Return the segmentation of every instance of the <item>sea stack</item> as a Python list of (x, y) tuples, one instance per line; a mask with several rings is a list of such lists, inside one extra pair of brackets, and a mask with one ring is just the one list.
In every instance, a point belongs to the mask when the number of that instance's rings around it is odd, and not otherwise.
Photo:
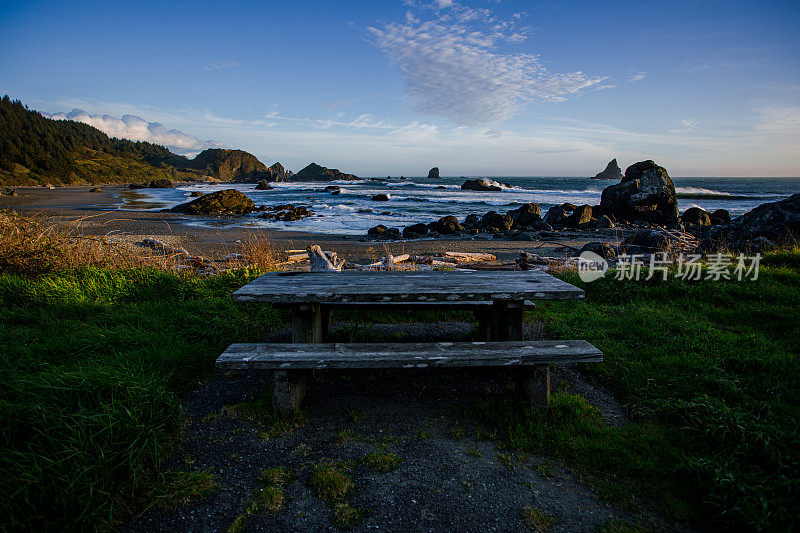
[(428, 179), (437, 179), (440, 177), (439, 173), (439, 169), (438, 167), (434, 167), (432, 168), (431, 168), (428, 174)]
[(605, 170), (595, 175), (594, 179), (622, 180), (623, 175), (615, 157), (606, 166)]

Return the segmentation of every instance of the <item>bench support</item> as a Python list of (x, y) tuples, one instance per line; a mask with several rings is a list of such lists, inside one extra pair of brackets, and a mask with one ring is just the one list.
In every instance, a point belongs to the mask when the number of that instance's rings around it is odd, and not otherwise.
[(501, 341), (522, 340), (523, 336), (524, 302), (512, 300), (494, 300), (491, 312), (491, 340), (496, 341)]
[(522, 374), (520, 383), (526, 402), (533, 406), (549, 406), (551, 395), (550, 387), (551, 379), (549, 365), (542, 365), (535, 367), (521, 369)]
[(323, 339), (323, 316), (320, 305), (321, 304), (315, 303), (293, 305), (292, 314), (292, 343), (321, 343)]
[(299, 409), (306, 390), (306, 372), (301, 370), (287, 371), (283, 370), (273, 371), (272, 407), (275, 411), (281, 412)]

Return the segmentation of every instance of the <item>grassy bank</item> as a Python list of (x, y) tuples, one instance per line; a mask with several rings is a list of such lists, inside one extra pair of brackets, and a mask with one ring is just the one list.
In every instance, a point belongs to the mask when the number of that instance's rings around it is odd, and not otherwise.
[[(636, 495), (647, 495), (678, 519), (740, 529), (788, 529), (793, 524), (793, 504), (800, 496), (796, 474), (799, 465), (797, 343), (800, 333), (800, 252), (769, 255), (756, 282), (624, 282), (609, 280), (585, 284), (586, 301), (544, 303), (535, 312), (548, 322), (547, 332), (551, 337), (586, 338), (605, 351), (606, 363), (586, 366), (593, 380), (612, 391), (631, 411), (635, 424), (610, 428), (582, 398), (562, 390), (548, 410), (528, 410), (512, 392), (498, 394), (475, 406), (470, 412), (496, 430), (496, 439), (507, 448), (543, 452), (577, 468), (603, 495), (636, 508)], [(0, 392), (2, 433), (0, 467), (7, 481), (0, 485), (1, 511), (9, 528), (52, 530), (112, 527), (137, 499), (147, 498), (159, 461), (168, 455), (181, 429), (181, 398), (212, 370), (215, 357), (232, 341), (254, 341), (279, 325), (282, 317), (267, 306), (234, 306), (229, 294), (254, 276), (245, 272), (203, 278), (148, 268), (122, 269), (88, 268), (36, 274), (0, 273)], [(567, 273), (566, 280), (581, 285), (578, 279)]]
[(131, 503), (143, 494), (156, 471), (154, 466), (167, 455), (182, 425), (180, 397), (212, 369), (215, 357), (234, 339), (255, 339), (277, 324), (278, 316), (267, 307), (233, 306), (229, 294), (248, 280), (248, 273), (209, 278), (182, 277), (154, 269), (118, 270), (90, 269), (32, 277), (0, 273), (0, 344), (3, 354), (0, 373), (1, 431), (0, 469), (6, 479), (0, 493), (3, 521), (10, 529), (64, 530), (111, 527)]
[(477, 406), (476, 415), (495, 426), (498, 439), (508, 448), (544, 452), (572, 463), (608, 497), (635, 508), (637, 493), (656, 499), (670, 515), (684, 520), (740, 530), (791, 530), (796, 521), (796, 504), (800, 499), (800, 438), (798, 430), (800, 407), (797, 340), (800, 336), (800, 251), (771, 254), (764, 261), (757, 281), (619, 281), (608, 279), (584, 284), (572, 273), (561, 276), (587, 291), (583, 302), (552, 302), (539, 305), (536, 312), (548, 325), (545, 333), (552, 338), (587, 338), (605, 353), (604, 365), (586, 365), (596, 383), (612, 391), (629, 409), (635, 423), (618, 429), (604, 425), (597, 411), (567, 390), (557, 393), (550, 410), (527, 410), (512, 394), (499, 395)]

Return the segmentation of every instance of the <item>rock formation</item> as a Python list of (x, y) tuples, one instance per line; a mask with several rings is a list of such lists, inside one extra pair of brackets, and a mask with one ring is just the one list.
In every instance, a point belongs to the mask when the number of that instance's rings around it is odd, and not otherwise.
[(618, 165), (616, 158), (611, 160), (603, 171), (595, 175), (593, 179), (598, 179), (619, 180), (623, 179), (623, 175), (619, 166)]
[(439, 174), (439, 169), (438, 167), (434, 167), (432, 168), (431, 168), (428, 174), (428, 179), (439, 179), (440, 175)]
[(747, 250), (754, 247), (749, 244), (759, 239), (767, 239), (777, 245), (795, 244), (800, 242), (800, 194), (796, 194), (788, 198), (780, 201), (763, 204), (736, 218), (728, 224), (713, 227), (710, 236), (712, 240), (730, 247), (735, 250)]
[(501, 184), (495, 181), (484, 178), (476, 179), (467, 180), (461, 185), (461, 189), (465, 190), (482, 191), (502, 191), (503, 187)]
[(347, 180), (354, 180), (359, 179), (357, 176), (344, 173), (337, 169), (332, 169), (324, 167), (315, 163), (312, 163), (307, 166), (292, 176), (292, 181), (324, 181)]
[(701, 208), (697, 207), (691, 207), (684, 212), (681, 216), (681, 222), (684, 224), (691, 224), (705, 226), (711, 226), (711, 218), (708, 212)]
[(605, 188), (602, 193), (601, 200), (601, 207), (604, 215), (613, 215), (617, 220), (638, 221), (668, 225), (675, 224), (678, 220), (678, 211), (674, 185), (664, 168), (656, 164), (651, 160), (636, 163), (626, 169), (625, 175), (620, 183)]
[(171, 209), (174, 212), (199, 215), (226, 215), (233, 214), (240, 215), (249, 213), (255, 210), (255, 205), (249, 198), (242, 193), (234, 189), (225, 189), (225, 190), (209, 193), (187, 203), (181, 204)]

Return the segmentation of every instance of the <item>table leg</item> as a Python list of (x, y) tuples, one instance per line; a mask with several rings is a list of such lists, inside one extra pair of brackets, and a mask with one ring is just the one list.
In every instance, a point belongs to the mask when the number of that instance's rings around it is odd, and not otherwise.
[(491, 313), (491, 340), (498, 341), (523, 340), (524, 302), (520, 300), (494, 300)]
[(322, 342), (322, 331), (323, 333), (321, 305), (317, 303), (310, 303), (306, 304), (298, 304), (292, 307), (292, 343), (318, 343)]

